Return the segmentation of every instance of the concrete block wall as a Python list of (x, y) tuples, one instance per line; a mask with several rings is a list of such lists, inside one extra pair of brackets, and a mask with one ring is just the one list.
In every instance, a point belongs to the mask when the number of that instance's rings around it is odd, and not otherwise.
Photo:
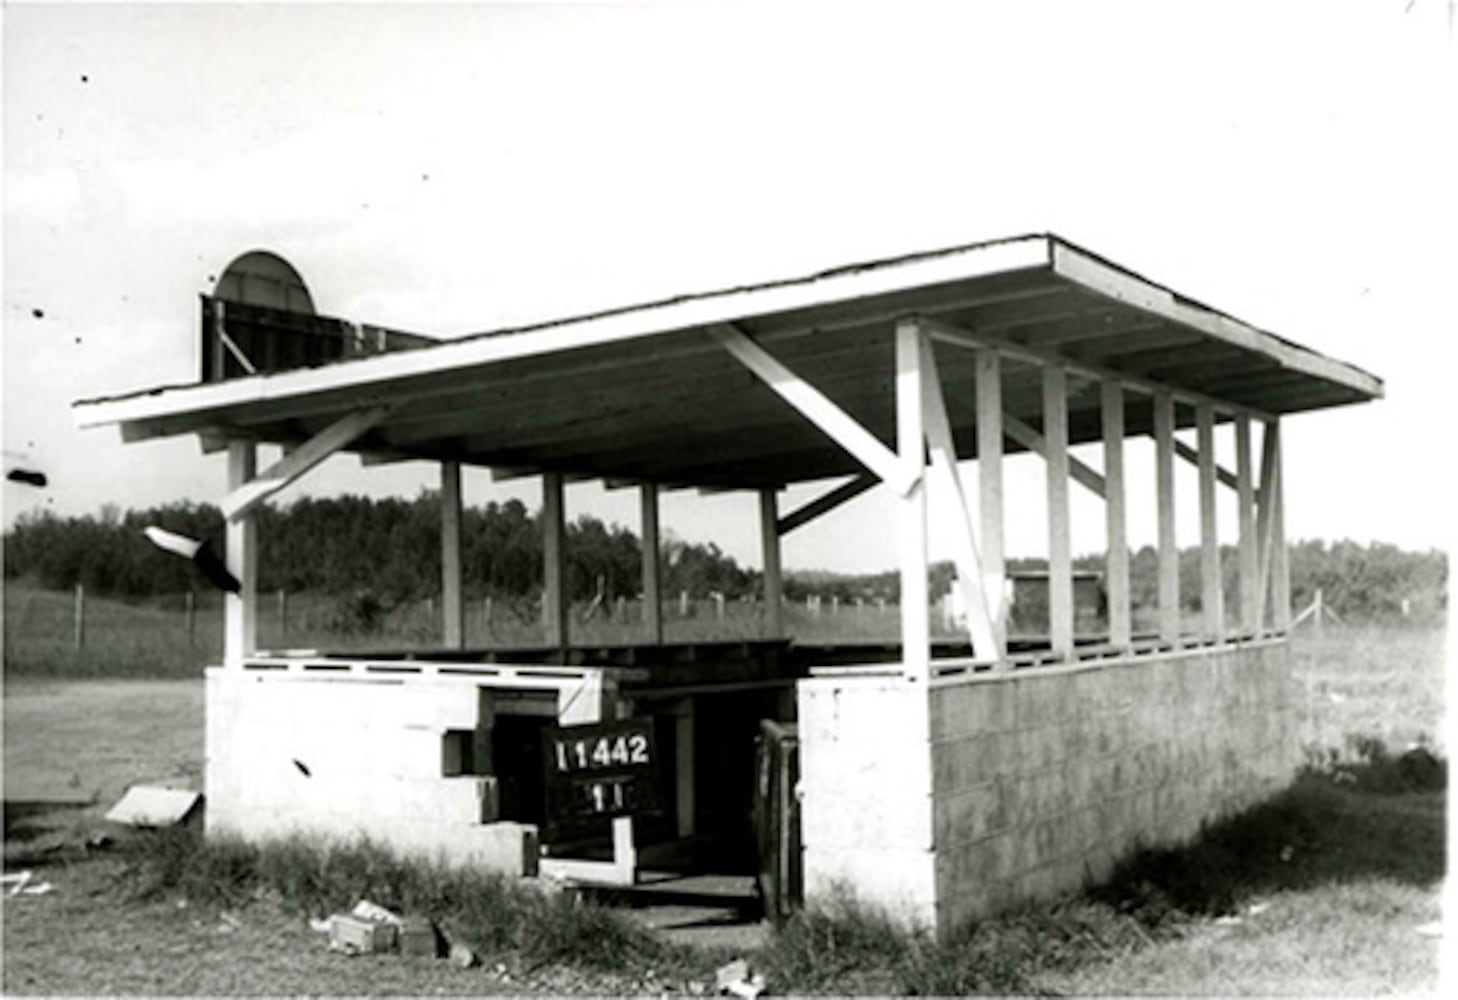
[(1053, 668), (1030, 669), (936, 682), (930, 692), (929, 722), (935, 852), (936, 926), (946, 930), (1019, 901), (1063, 893), (1108, 877), (1116, 861), (1140, 845), (1174, 845), (1191, 838), (1205, 822), (1251, 806), (1289, 783), (1298, 761), (1288, 647), (1279, 640)]
[(908, 924), (931, 927), (936, 915), (936, 873), (932, 818), (932, 790), (926, 690), (898, 676), (814, 678), (797, 683), (797, 706), (800, 743), (800, 804), (804, 892), (807, 903), (828, 900), (845, 888), (861, 899), (877, 904)]
[[(496, 779), (488, 776), (449, 774), (445, 731), (473, 729), (478, 720), (477, 682), (434, 677), (378, 678), (261, 672), (214, 668), (207, 672), (206, 759), (207, 829), (210, 834), (226, 831), (254, 840), (305, 834), (347, 841), (362, 835), (400, 850), (517, 874), (535, 874), (538, 854), (535, 826), (497, 821)], [(570, 721), (596, 721), (601, 698), (584, 696), (580, 686), (558, 699)]]

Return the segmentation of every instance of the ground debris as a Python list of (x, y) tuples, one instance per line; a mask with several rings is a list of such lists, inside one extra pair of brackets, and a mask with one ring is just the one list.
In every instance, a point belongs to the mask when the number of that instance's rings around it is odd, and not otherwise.
[(729, 993), (749, 1000), (753, 1000), (765, 991), (765, 978), (757, 973), (752, 975), (747, 960), (738, 959), (719, 968), (716, 972), (716, 985), (719, 993)]
[(33, 872), (28, 869), (16, 873), (6, 874), (0, 877), (0, 886), (10, 886), (7, 896), (30, 895), (44, 895), (54, 891), (54, 885), (48, 882), (32, 882)]
[(133, 784), (105, 816), (108, 821), (138, 827), (166, 827), (184, 824), (198, 814), (203, 795), (190, 790)]

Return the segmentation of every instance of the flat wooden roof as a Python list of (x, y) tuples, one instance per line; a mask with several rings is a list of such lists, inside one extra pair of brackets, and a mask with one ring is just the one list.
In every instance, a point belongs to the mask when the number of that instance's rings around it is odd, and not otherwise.
[[(120, 424), (126, 441), (190, 433), (296, 444), (361, 408), (388, 405), (389, 413), (345, 449), (391, 458), (453, 459), (486, 466), (688, 485), (739, 487), (771, 486), (863, 471), (857, 461), (789, 406), (722, 347), (711, 332), (732, 323), (887, 444), (894, 441), (894, 324), (900, 318), (919, 315), (952, 334), (938, 338), (937, 357), (959, 455), (975, 454), (974, 358), (955, 331), (1003, 350), (1005, 410), (1036, 428), (1041, 424), (1040, 367), (1051, 361), (1069, 368), (1071, 442), (1095, 440), (1100, 434), (1098, 378), (1114, 374), (1127, 379), (1126, 427), (1131, 436), (1152, 430), (1152, 406), (1139, 389), (1167, 385), (1183, 399), (1214, 399), (1226, 420), (1235, 412), (1272, 416), (1379, 398), (1380, 378), (1203, 306), (1052, 235), (1032, 235), (839, 268), (805, 277), (700, 294), (521, 328), (468, 336), (413, 350), (222, 382), (169, 387), (73, 404), (79, 427)], [(1181, 406), (1180, 425), (1193, 424), (1193, 413)]]

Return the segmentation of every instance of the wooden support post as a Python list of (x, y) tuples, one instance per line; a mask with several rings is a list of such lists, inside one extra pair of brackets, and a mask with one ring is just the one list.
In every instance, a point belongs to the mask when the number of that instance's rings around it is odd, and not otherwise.
[(1201, 521), (1201, 588), (1202, 634), (1207, 641), (1220, 641), (1224, 631), (1223, 590), (1216, 504), (1216, 473), (1213, 408), (1206, 402), (1196, 406), (1200, 517)]
[[(1275, 439), (1275, 493), (1272, 513), (1274, 542), (1273, 561), (1273, 595), (1275, 628), (1284, 631), (1289, 631), (1292, 611), (1289, 552), (1285, 530), (1284, 513), (1284, 464), (1279, 432)], [(1272, 427), (1278, 430), (1280, 424), (1279, 420), (1272, 422)]]
[(278, 635), (281, 642), (285, 639), (287, 632), (287, 595), (285, 590), (281, 588), (276, 591), (276, 598), (278, 625)]
[(1244, 415), (1237, 415), (1235, 419), (1238, 539), (1238, 569), (1240, 620), (1241, 631), (1247, 635), (1257, 634), (1260, 628), (1260, 596), (1258, 590), (1259, 565), (1255, 513), (1255, 499), (1251, 439), (1251, 419)]
[(462, 497), (460, 462), (444, 460), (441, 464), (441, 538), (442, 598), (442, 624), (443, 646), (448, 649), (463, 649), (465, 644), (465, 617), (462, 585), (461, 540)]
[(643, 606), (643, 621), (647, 643), (660, 646), (663, 642), (663, 625), (661, 583), (659, 507), (658, 486), (654, 483), (644, 483), (640, 485), (641, 547)]
[(568, 604), (566, 595), (565, 522), (563, 478), (559, 473), (549, 472), (542, 475), (543, 493), (543, 554), (544, 566), (543, 617), (548, 645), (565, 649), (569, 640)]
[(1132, 642), (1130, 568), (1127, 528), (1124, 459), (1124, 442), (1125, 428), (1123, 391), (1121, 383), (1113, 379), (1105, 379), (1101, 385), (1101, 405), (1106, 493), (1106, 578), (1109, 624), (1109, 643), (1119, 649), (1128, 649)]
[(764, 589), (763, 593), (766, 609), (765, 621), (768, 638), (781, 638), (784, 634), (783, 601), (783, 584), (779, 535), (777, 527), (778, 516), (776, 491), (773, 487), (759, 490)]
[(1006, 650), (1007, 612), (1005, 577), (1003, 460), (1003, 412), (1000, 356), (995, 350), (979, 349), (975, 356), (976, 421), (980, 534), (982, 544), (983, 590), (990, 607), (998, 648)]
[(74, 589), (73, 623), (74, 627), (73, 637), (74, 649), (81, 650), (85, 644), (85, 593), (83, 583), (77, 582)]
[[(241, 669), (244, 659), (256, 650), (257, 558), (256, 529), (253, 513), (244, 511), (240, 516), (227, 520), (225, 530), (226, 564), (229, 571), (240, 584), (240, 592), (225, 594), (224, 663), (226, 667)], [(252, 441), (231, 440), (228, 445), (228, 487), (231, 493), (252, 480), (256, 472), (256, 446)]]
[(1043, 369), (1043, 421), (1048, 454), (1046, 460), (1047, 508), (1049, 539), (1049, 618), (1051, 651), (1061, 661), (1072, 661), (1074, 654), (1074, 617), (1070, 519), (1067, 390), (1066, 374), (1061, 367), (1050, 365)]
[(1274, 615), (1268, 617), (1267, 612), (1271, 605), (1271, 586), (1274, 573), (1274, 554), (1276, 547), (1276, 526), (1274, 514), (1277, 502), (1277, 481), (1278, 469), (1277, 456), (1279, 429), (1275, 421), (1264, 423), (1256, 533), (1259, 548), (1257, 581), (1258, 629), (1264, 631), (1267, 621), (1274, 623)]
[(915, 321), (907, 320), (897, 324), (895, 336), (897, 441), (900, 480), (911, 485), (898, 498), (900, 585), (900, 611), (903, 673), (907, 680), (925, 686), (930, 676), (930, 616), (928, 578), (928, 533), (925, 482), (925, 436), (923, 419), (924, 393), (920, 328)]
[(1179, 554), (1176, 539), (1174, 481), (1174, 403), (1172, 395), (1167, 392), (1155, 394), (1153, 402), (1156, 448), (1156, 459), (1158, 542), (1158, 611), (1160, 640), (1178, 646), (1180, 638)]

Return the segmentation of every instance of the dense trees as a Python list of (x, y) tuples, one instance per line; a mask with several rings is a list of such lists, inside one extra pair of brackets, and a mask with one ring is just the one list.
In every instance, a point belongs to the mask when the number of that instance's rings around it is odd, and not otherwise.
[[(433, 595), (440, 588), (439, 496), (427, 491), (414, 499), (304, 498), (284, 507), (263, 506), (259, 511), (260, 589), (367, 595), (386, 606)], [(191, 565), (148, 544), (140, 529), (151, 523), (222, 547), (223, 519), (216, 507), (185, 502), (123, 513), (111, 505), (95, 516), (60, 518), (47, 514), (23, 517), (5, 537), (5, 576), (31, 575), (46, 587), (61, 589), (81, 583), (94, 593), (136, 597), (182, 592), (202, 585)], [(1343, 616), (1359, 620), (1433, 617), (1447, 610), (1447, 557), (1439, 551), (1409, 552), (1381, 543), (1301, 541), (1291, 546), (1292, 598), (1297, 609), (1308, 605), (1319, 587), (1327, 605)], [(462, 537), (464, 585), (468, 595), (527, 602), (539, 593), (542, 579), (540, 522), (516, 500), (463, 511)], [(635, 533), (584, 515), (567, 525), (568, 587), (572, 599), (633, 597), (641, 587), (641, 558)], [(714, 546), (667, 538), (662, 549), (664, 591), (673, 595), (685, 590), (699, 599), (717, 591), (732, 599), (759, 593), (760, 578)], [(814, 572), (789, 573), (784, 591), (791, 601), (812, 593), (828, 598), (896, 601), (900, 585), (897, 572), (857, 575)], [(1131, 555), (1131, 587), (1134, 606), (1153, 607), (1157, 592), (1157, 556), (1147, 546)], [(1199, 551), (1192, 548), (1181, 552), (1181, 600), (1188, 610), (1200, 607)], [(1237, 561), (1234, 549), (1221, 552), (1227, 607), (1236, 607)], [(932, 567), (932, 596), (944, 594), (954, 574), (949, 563)], [(1075, 561), (1079, 568), (1102, 570), (1102, 557), (1088, 555)], [(1042, 568), (1041, 560), (1011, 559), (1011, 570)]]

